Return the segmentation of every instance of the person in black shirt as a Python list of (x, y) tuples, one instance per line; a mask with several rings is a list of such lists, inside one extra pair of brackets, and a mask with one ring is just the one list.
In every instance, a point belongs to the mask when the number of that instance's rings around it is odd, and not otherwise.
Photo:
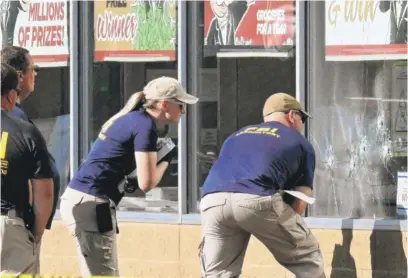
[[(1, 233), (0, 255), (1, 257), (0, 274), (11, 274), (15, 275), (26, 274), (39, 274), (39, 259), (37, 245), (40, 241), (44, 232), (47, 221), (52, 211), (53, 197), (53, 189), (52, 172), (48, 157), (48, 153), (45, 142), (41, 134), (35, 126), (9, 114), (16, 102), (18, 95), (17, 87), (18, 83), (18, 76), (16, 71), (8, 65), (2, 63), (1, 68), (1, 147), (0, 151), (1, 167), (1, 219), (0, 223)], [(33, 191), (33, 204), (32, 211), (29, 202), (29, 192), (28, 183), (30, 179)]]
[[(25, 100), (34, 90), (35, 84), (35, 79), (39, 69), (34, 63), (32, 58), (28, 50), (24, 48), (16, 46), (9, 46), (2, 49), (1, 54), (1, 58), (2, 62), (12, 66), (17, 72), (19, 76), (19, 82), (18, 87), (19, 95), (16, 104), (10, 113), (15, 116), (35, 125), (25, 112), (20, 104), (20, 102)], [(59, 196), (60, 188), (60, 176), (53, 156), (49, 152), (49, 157), (53, 173), (54, 193), (54, 204), (52, 213), (47, 223), (46, 229), (51, 229), (52, 222), (55, 214)]]

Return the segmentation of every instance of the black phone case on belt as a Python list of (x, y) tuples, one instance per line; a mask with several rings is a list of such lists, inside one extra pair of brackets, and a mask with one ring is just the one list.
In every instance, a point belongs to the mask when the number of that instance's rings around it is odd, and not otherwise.
[(111, 212), (110, 205), (109, 203), (102, 203), (96, 205), (96, 218), (97, 222), (98, 230), (100, 233), (104, 233), (109, 232), (113, 230), (112, 216)]

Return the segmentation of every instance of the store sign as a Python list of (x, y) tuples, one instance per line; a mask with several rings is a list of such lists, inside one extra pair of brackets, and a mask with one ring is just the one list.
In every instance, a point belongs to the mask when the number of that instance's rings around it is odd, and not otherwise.
[(95, 0), (94, 5), (94, 26), (95, 48), (95, 61), (164, 61), (175, 60), (176, 52), (175, 54), (177, 13), (176, 0), (168, 1), (146, 1), (138, 0), (128, 1), (124, 0), (116, 1), (107, 1)]
[(63, 66), (67, 66), (69, 52), (68, 41), (67, 19), (68, 9), (66, 0), (47, 1), (41, 0), (0, 0), (1, 18), (1, 35), (2, 47), (10, 45), (20, 46), (28, 49), (35, 63), (40, 66), (44, 67)]
[[(209, 0), (204, 2), (204, 49), (206, 55), (215, 55), (221, 52), (239, 53), (263, 52), (267, 56), (288, 56), (288, 52), (293, 49), (295, 43), (294, 39), (295, 29), (295, 1), (273, 1), (265, 0), (261, 1), (249, 0), (245, 1), (223, 0)], [(241, 56), (241, 54), (237, 54), (236, 56)]]
[(407, 1), (354, 0), (326, 0), (326, 18), (325, 22), (326, 38), (326, 60), (337, 61), (389, 60), (406, 59), (408, 54), (407, 41)]

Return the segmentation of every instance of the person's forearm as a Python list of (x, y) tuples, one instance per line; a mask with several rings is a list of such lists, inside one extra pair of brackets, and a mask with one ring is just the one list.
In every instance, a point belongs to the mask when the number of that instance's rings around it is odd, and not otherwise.
[[(35, 216), (34, 228), (33, 232), (38, 242), (40, 240), (44, 232), (47, 223), (50, 216), (52, 212), (53, 202), (53, 184), (52, 179), (48, 181), (40, 184), (33, 184), (33, 209)], [(39, 189), (40, 185), (42, 188)]]
[(34, 231), (34, 235), (37, 239), (41, 238), (44, 232), (47, 223), (52, 211), (53, 200), (52, 197), (51, 198), (43, 199), (43, 201), (39, 202), (34, 202), (34, 207), (33, 205), (35, 217)]
[[(306, 202), (300, 199), (296, 198), (295, 198), (291, 206), (295, 211), (297, 213), (302, 216), (306, 208), (307, 204)], [(299, 186), (294, 188), (296, 189), (294, 190), (301, 192), (307, 196), (311, 197), (312, 195), (312, 191), (311, 187), (305, 186)]]
[(169, 163), (165, 161), (162, 161), (156, 166), (155, 177), (154, 183), (150, 189), (156, 187), (161, 180), (166, 170), (169, 165)]
[(300, 215), (303, 215), (304, 212), (306, 207), (306, 202), (305, 202), (302, 200), (296, 198), (293, 202), (291, 206), (296, 213)]

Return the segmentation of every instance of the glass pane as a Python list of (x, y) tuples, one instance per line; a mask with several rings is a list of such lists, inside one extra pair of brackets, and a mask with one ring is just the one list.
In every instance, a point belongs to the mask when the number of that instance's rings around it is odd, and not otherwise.
[(22, 103), (24, 110), (39, 129), (47, 142), (48, 149), (54, 158), (60, 177), (60, 195), (64, 191), (70, 177), (69, 156), (70, 147), (69, 146), (69, 113), (70, 109), (69, 100), (69, 66), (62, 68), (41, 68), (35, 80), (35, 91), (25, 100)]
[[(169, 38), (174, 35), (176, 27), (174, 1), (166, 3), (159, 1), (155, 3), (146, 1), (130, 5), (123, 5), (117, 9), (93, 3), (94, 15), (94, 25), (100, 23), (99, 27), (94, 29), (94, 39), (95, 48), (94, 57), (95, 61), (103, 61), (108, 60), (112, 62), (99, 62), (93, 64), (93, 75), (92, 92), (88, 99), (88, 117), (84, 116), (89, 134), (87, 143), (90, 151), (97, 138), (103, 124), (111, 117), (122, 109), (132, 95), (137, 92), (142, 91), (145, 85), (153, 79), (164, 75), (177, 78), (177, 63), (172, 61), (166, 62), (154, 62), (150, 63), (141, 61), (162, 61), (173, 57), (174, 51), (169, 51), (174, 47), (175, 37)], [(177, 200), (178, 194), (177, 159), (174, 159), (164, 175), (159, 185), (145, 194), (138, 188), (132, 193), (125, 193), (118, 206), (118, 210), (165, 212), (177, 212), (178, 205)], [(135, 36), (130, 44), (122, 42), (118, 43), (114, 37), (116, 33), (103, 33), (103, 16), (107, 9), (117, 15), (129, 12), (141, 20)], [(169, 126), (166, 136), (171, 137), (177, 145), (177, 123)], [(151, 40), (152, 36), (148, 35), (153, 33), (161, 35), (163, 41)], [(165, 129), (161, 128), (158, 133), (161, 140)], [(171, 55), (165, 59), (161, 57), (163, 53)], [(129, 62), (113, 62), (124, 59)], [(141, 62), (131, 62), (135, 60)]]
[[(154, 188), (145, 194), (140, 189), (133, 193), (126, 194), (119, 206), (119, 210), (155, 212), (167, 212), (176, 213), (178, 210), (178, 161), (176, 157), (170, 164), (158, 185)], [(124, 71), (124, 82), (126, 94), (130, 96), (133, 92), (141, 91), (145, 85), (153, 79), (163, 76), (167, 76), (177, 78), (177, 62), (164, 62), (162, 63), (142, 63), (126, 64)], [(164, 129), (159, 131), (159, 140), (165, 137), (171, 138), (175, 144), (177, 144), (178, 130), (178, 124), (169, 124), (167, 134)]]
[[(199, 202), (201, 198), (201, 188), (221, 148), (224, 141), (231, 133), (244, 126), (262, 122), (262, 110), (264, 102), (272, 93), (285, 92), (295, 96), (296, 92), (295, 76), (296, 76), (293, 46), (289, 47), (293, 40), (279, 38), (275, 36), (275, 40), (264, 40), (265, 45), (241, 47), (238, 42), (243, 38), (236, 39), (235, 46), (230, 38), (228, 45), (220, 47), (213, 47), (204, 42), (210, 35), (215, 36), (212, 28), (205, 25), (212, 22), (206, 13), (218, 8), (215, 1), (211, 1), (211, 7), (201, 1), (191, 1), (188, 7), (190, 22), (188, 23), (189, 69), (189, 91), (197, 94), (200, 99), (199, 103), (191, 108), (188, 113), (188, 127), (189, 161), (188, 166), (189, 186), (188, 190), (189, 208), (191, 212), (198, 212)], [(253, 28), (257, 24), (249, 24), (257, 20), (256, 17), (246, 16), (257, 13), (248, 7), (246, 1), (237, 1), (229, 8), (234, 17), (241, 15), (244, 22)], [(219, 58), (216, 51), (230, 51), (232, 48), (244, 52), (246, 57)], [(284, 58), (272, 57), (256, 57), (260, 52), (265, 50), (269, 53), (276, 51), (289, 56)], [(269, 14), (280, 14), (272, 11), (276, 8), (277, 1), (264, 1)], [(212, 40), (213, 45), (219, 43), (223, 40), (219, 39)], [(289, 5), (293, 13), (294, 2), (288, 1)], [(214, 22), (223, 20), (213, 14)], [(246, 40), (250, 35), (242, 33)], [(274, 47), (279, 44), (286, 45), (283, 47)], [(247, 9), (248, 13), (242, 13), (243, 9)], [(241, 13), (236, 10), (239, 6)], [(283, 10), (287, 11), (286, 6)]]
[(311, 68), (309, 98), (310, 111), (315, 117), (310, 121), (309, 137), (315, 147), (317, 156), (314, 191), (317, 198), (316, 202), (311, 208), (311, 216), (351, 218), (391, 218), (397, 216), (396, 198), (398, 189), (402, 188), (401, 179), (397, 177), (407, 170), (407, 143), (406, 139), (407, 119), (407, 75), (406, 64), (395, 61), (325, 61), (324, 2), (316, 3), (316, 12), (312, 14), (313, 18), (311, 26), (310, 63)]
[[(152, 63), (111, 63), (104, 62), (93, 64), (93, 89), (92, 94), (89, 99), (89, 118), (88, 122), (89, 136), (89, 149), (91, 149), (93, 144), (97, 137), (103, 124), (123, 107), (131, 95), (136, 92), (141, 91), (148, 82), (153, 79), (162, 76), (168, 76), (177, 78), (176, 62)], [(133, 193), (126, 193), (118, 206), (118, 210), (137, 211), (164, 212), (177, 212), (178, 208), (178, 172), (177, 159), (174, 159), (167, 170), (158, 186), (145, 194), (139, 188)], [(166, 137), (170, 137), (177, 145), (177, 124), (170, 124)], [(161, 138), (163, 138), (163, 131), (160, 129)]]
[(93, 63), (93, 90), (91, 95), (89, 98), (89, 117), (88, 124), (89, 140), (88, 144), (90, 150), (99, 133), (102, 126), (106, 121), (123, 107), (123, 97), (121, 91), (121, 65), (118, 63), (104, 63)]

